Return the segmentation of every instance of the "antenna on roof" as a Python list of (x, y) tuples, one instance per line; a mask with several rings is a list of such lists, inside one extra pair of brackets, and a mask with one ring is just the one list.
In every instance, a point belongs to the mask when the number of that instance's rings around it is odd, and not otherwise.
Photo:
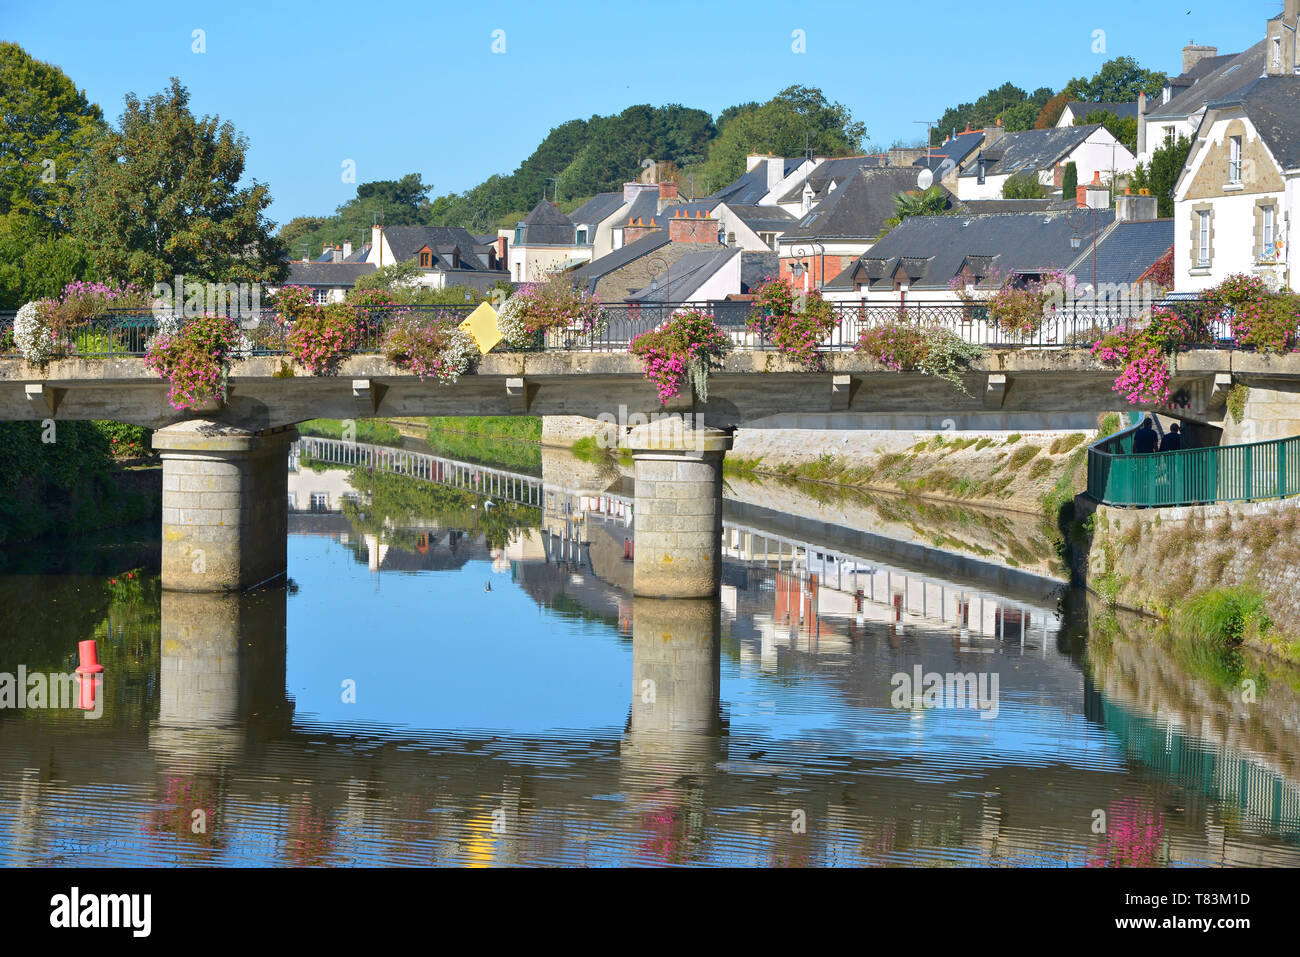
[(915, 123), (925, 125), (927, 129), (926, 148), (926, 154), (927, 162), (931, 157), (931, 141), (932, 137), (931, 132), (934, 122), (926, 119), (921, 121), (912, 121)]

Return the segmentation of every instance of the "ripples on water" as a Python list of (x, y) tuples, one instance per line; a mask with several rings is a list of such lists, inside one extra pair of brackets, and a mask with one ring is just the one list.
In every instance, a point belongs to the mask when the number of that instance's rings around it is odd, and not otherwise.
[[(495, 555), (472, 536), (427, 529), (380, 550), (336, 515), (300, 523), (289, 544), (290, 586), (239, 598), (160, 594), (155, 542), (129, 539), (36, 548), (0, 579), (0, 671), (70, 669), (77, 640), (95, 636), (107, 669), (104, 717), (92, 722), (72, 710), (0, 710), (0, 861), (7, 865), (467, 865), (536, 864), (949, 865), (1300, 864), (1294, 673), (1275, 670), (1258, 707), (1247, 713), (1221, 675), (1197, 673), (1174, 651), (1113, 632), (1083, 647), (1081, 618), (1062, 619), (1054, 594), (1005, 600), (978, 586), (928, 580), (928, 618), (909, 613), (902, 633), (890, 627), (889, 591), (905, 586), (910, 610), (922, 576), (892, 578), (858, 618), (852, 588), (820, 588), (814, 617), (798, 624), (801, 582), (770, 565), (729, 563), (721, 604), (633, 601), (607, 581), (622, 572), (592, 550), (558, 563), (536, 530)], [(998, 715), (891, 700), (894, 675), (923, 671), (998, 674)], [(955, 624), (957, 594), (971, 595), (971, 634), (963, 639)]]

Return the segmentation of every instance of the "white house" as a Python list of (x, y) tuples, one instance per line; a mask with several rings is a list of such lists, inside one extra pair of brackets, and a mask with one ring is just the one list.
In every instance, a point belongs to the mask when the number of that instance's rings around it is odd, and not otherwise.
[[(1214, 285), (1232, 273), (1257, 274), (1273, 287), (1300, 288), (1300, 263), (1295, 244), (1300, 202), (1300, 76), (1293, 73), (1292, 46), (1280, 52), (1276, 67), (1270, 61), (1269, 72), (1227, 98), (1208, 104), (1186, 163), (1175, 187), (1175, 289), (1194, 292)], [(1287, 0), (1287, 10), (1294, 16), (1300, 0)]]
[(498, 281), (507, 279), (509, 274), (497, 256), (496, 247), (478, 242), (467, 230), (458, 227), (402, 226), (383, 227), (375, 226), (365, 262), (379, 269), (400, 262), (413, 261), (419, 269), (418, 284), (436, 289), (459, 285), (487, 289)]
[(1079, 183), (1087, 183), (1099, 175), (1103, 182), (1114, 184), (1116, 176), (1133, 172), (1136, 164), (1135, 156), (1100, 123), (1066, 127), (1028, 130), (1006, 133), (999, 127), (984, 130), (984, 144), (974, 159), (969, 162), (958, 177), (958, 198), (964, 201), (1000, 198), (1006, 181), (1013, 175), (1030, 174), (1049, 192), (1061, 186), (1060, 179), (1067, 163), (1075, 162)]

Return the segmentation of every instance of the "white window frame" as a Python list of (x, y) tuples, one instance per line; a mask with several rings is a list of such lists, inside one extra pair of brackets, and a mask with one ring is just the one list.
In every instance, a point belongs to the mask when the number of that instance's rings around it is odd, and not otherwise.
[(1261, 261), (1274, 262), (1273, 246), (1276, 238), (1276, 206), (1272, 205), (1261, 206)]
[(313, 512), (323, 512), (329, 510), (329, 496), (327, 492), (312, 492), (310, 495), (310, 510)]
[(1240, 185), (1242, 174), (1242, 157), (1243, 145), (1241, 136), (1230, 136), (1229, 141), (1230, 154), (1229, 161), (1229, 185)]
[(1201, 209), (1198, 213), (1199, 218), (1198, 229), (1198, 246), (1196, 263), (1198, 267), (1208, 267), (1210, 263), (1209, 247), (1211, 211)]
[(1272, 37), (1272, 63), (1275, 68), (1280, 66), (1281, 62), (1281, 39), (1279, 35)]

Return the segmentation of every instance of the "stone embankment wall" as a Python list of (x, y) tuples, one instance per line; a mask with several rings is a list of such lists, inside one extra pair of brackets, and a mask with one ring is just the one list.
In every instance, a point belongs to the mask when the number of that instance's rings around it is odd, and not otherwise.
[(1274, 628), (1259, 644), (1260, 649), (1293, 658), (1300, 646), (1300, 548), (1300, 499), (1153, 509), (1100, 506), (1081, 495), (1076, 500), (1075, 572), (1089, 589), (1116, 606), (1168, 618), (1197, 593), (1219, 586), (1252, 586), (1264, 594)]

